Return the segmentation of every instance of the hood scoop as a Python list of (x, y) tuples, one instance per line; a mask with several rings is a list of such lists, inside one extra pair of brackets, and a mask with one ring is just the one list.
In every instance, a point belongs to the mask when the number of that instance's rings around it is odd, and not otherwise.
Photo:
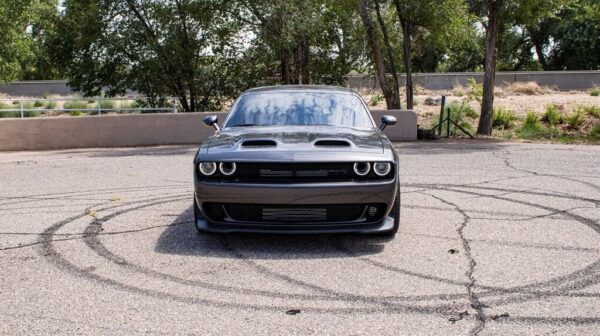
[(342, 140), (319, 140), (314, 143), (314, 146), (321, 147), (351, 147), (350, 143), (348, 141)]
[(276, 141), (270, 140), (247, 140), (243, 142), (242, 142), (241, 146), (244, 147), (256, 148), (271, 147), (276, 147), (277, 145)]

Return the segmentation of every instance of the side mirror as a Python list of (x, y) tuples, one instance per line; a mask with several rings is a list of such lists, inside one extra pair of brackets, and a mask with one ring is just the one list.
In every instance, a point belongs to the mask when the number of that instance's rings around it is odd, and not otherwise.
[(383, 131), (387, 126), (392, 126), (396, 125), (397, 121), (396, 117), (388, 115), (384, 115), (382, 118), (382, 123), (379, 129)]
[(204, 118), (203, 121), (206, 126), (213, 127), (218, 131), (220, 128), (218, 124), (218, 118), (216, 115), (212, 115)]

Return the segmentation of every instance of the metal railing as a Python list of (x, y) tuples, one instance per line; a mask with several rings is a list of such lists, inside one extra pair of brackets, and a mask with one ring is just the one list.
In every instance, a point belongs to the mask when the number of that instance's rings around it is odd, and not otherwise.
[[(134, 96), (136, 97), (127, 97), (109, 98), (95, 97), (73, 98), (48, 98), (44, 99), (32, 98), (22, 98), (0, 99), (0, 118), (7, 113), (19, 113), (16, 117), (25, 118), (32, 112), (35, 113), (52, 112), (67, 113), (84, 112), (90, 115), (101, 115), (108, 112), (119, 113), (140, 113), (157, 112), (178, 113), (179, 110), (176, 98), (171, 97), (165, 98), (172, 103), (170, 107), (121, 107), (110, 107), (102, 106), (101, 101), (107, 101), (120, 102), (125, 101), (130, 102), (134, 102), (145, 97)], [(86, 107), (78, 107), (64, 108), (70, 102), (76, 102), (85, 103)], [(63, 108), (53, 107), (47, 107), (49, 102), (63, 102)], [(31, 103), (33, 102), (46, 103), (39, 107), (27, 107), (27, 102)], [(5, 102), (14, 105), (18, 105), (18, 108), (5, 108)]]

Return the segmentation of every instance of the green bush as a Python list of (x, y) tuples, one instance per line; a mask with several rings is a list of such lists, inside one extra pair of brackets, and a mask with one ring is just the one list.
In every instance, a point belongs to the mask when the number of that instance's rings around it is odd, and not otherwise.
[(379, 104), (384, 98), (381, 94), (375, 94), (371, 97), (370, 104), (371, 106), (375, 106)]
[(44, 106), (44, 104), (40, 101), (35, 101), (34, 103), (34, 107), (38, 108)]
[(493, 122), (493, 127), (496, 128), (508, 129), (514, 127), (514, 123), (517, 118), (515, 113), (502, 107), (497, 107), (499, 108), (494, 109)]
[(600, 118), (600, 106), (592, 105), (588, 105), (590, 106), (578, 106), (576, 109), (576, 110), (580, 110), (582, 113), (587, 114), (591, 116), (596, 118)]
[(585, 116), (582, 110), (577, 108), (574, 112), (566, 116), (565, 116), (564, 120), (565, 122), (570, 128), (577, 129), (583, 124), (585, 120)]
[(116, 105), (116, 104), (114, 101), (110, 100), (100, 100), (98, 104), (96, 106), (104, 110), (115, 109)]
[(74, 110), (69, 113), (73, 116), (78, 116), (82, 114), (82, 110), (81, 112), (80, 109), (85, 109), (89, 108), (87, 102), (83, 101), (66, 101), (64, 105), (64, 109)]
[(598, 123), (591, 128), (588, 134), (588, 138), (593, 139), (591, 140), (596, 140), (600, 141), (600, 123)]
[(23, 106), (23, 109), (33, 109), (35, 107), (34, 103), (30, 102), (24, 102), (22, 106)]
[(48, 101), (45, 106), (46, 109), (55, 109), (57, 106), (57, 102), (55, 101)]
[[(450, 113), (450, 118), (463, 128), (471, 133), (475, 132), (474, 131), (474, 126), (467, 120), (468, 115), (473, 113), (468, 111), (474, 111), (471, 106), (465, 103), (460, 103), (455, 101), (445, 106), (443, 118), (445, 119)], [(451, 124), (450, 131), (452, 136), (464, 135), (455, 125)]]
[(555, 125), (559, 124), (564, 122), (562, 112), (561, 114), (560, 109), (557, 105), (551, 104), (553, 105), (548, 105), (545, 107), (545, 111), (542, 117), (542, 121), (554, 126)]
[(5, 109), (10, 109), (8, 108), (12, 109), (13, 107), (1, 102), (0, 103), (0, 110)]
[(600, 96), (600, 87), (596, 87), (594, 88), (593, 88), (589, 91), (590, 95), (596, 97)]
[(28, 111), (24, 113), (24, 116), (27, 117), (38, 117), (42, 114), (38, 111), (34, 111), (36, 110), (32, 111)]
[(523, 125), (517, 130), (517, 134), (524, 139), (531, 139), (545, 137), (552, 137), (558, 134), (557, 129), (553, 128), (544, 127), (541, 122), (538, 116), (533, 112), (529, 112), (526, 116)]

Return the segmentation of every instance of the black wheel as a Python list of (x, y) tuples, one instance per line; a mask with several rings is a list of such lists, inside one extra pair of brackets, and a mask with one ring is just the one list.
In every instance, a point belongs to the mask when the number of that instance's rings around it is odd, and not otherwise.
[(390, 231), (384, 232), (380, 235), (392, 237), (397, 233), (399, 229), (400, 219), (400, 210), (401, 206), (400, 197), (400, 186), (398, 183), (397, 187), (397, 191), (395, 201), (392, 206), (392, 210), (391, 210), (390, 214), (394, 219), (394, 225), (392, 229)]

